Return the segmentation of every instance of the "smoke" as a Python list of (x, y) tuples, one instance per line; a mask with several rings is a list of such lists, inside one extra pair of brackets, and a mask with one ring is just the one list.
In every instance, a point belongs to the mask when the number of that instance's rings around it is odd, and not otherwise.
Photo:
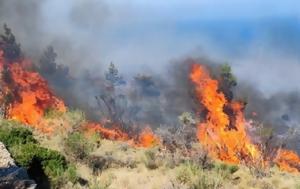
[[(177, 1), (173, 4), (177, 9), (164, 3), (144, 3), (133, 1), (124, 1), (68, 0), (63, 2), (59, 0), (29, 0), (25, 1), (11, 0), (0, 0), (0, 24), (6, 23), (11, 27), (25, 54), (32, 59), (38, 65), (44, 52), (50, 44), (57, 54), (56, 64), (63, 65), (70, 69), (67, 73), (69, 82), (67, 86), (61, 84), (64, 77), (49, 77), (49, 82), (59, 95), (63, 97), (69, 106), (83, 108), (93, 119), (99, 119), (99, 108), (94, 97), (106, 90), (104, 75), (110, 62), (114, 63), (127, 81), (126, 87), (122, 86), (117, 88), (128, 95), (127, 109), (129, 117), (139, 122), (143, 121), (157, 126), (163, 124), (176, 124), (177, 116), (186, 111), (195, 111), (196, 107), (192, 92), (192, 87), (188, 79), (189, 65), (194, 62), (200, 62), (211, 66), (214, 74), (216, 66), (227, 62), (232, 66), (233, 73), (238, 77), (238, 84), (235, 91), (236, 98), (247, 99), (248, 103), (246, 111), (249, 118), (255, 111), (258, 119), (267, 125), (274, 125), (278, 134), (284, 134), (291, 128), (299, 128), (299, 98), (300, 65), (299, 61), (300, 37), (299, 14), (293, 9), (288, 11), (285, 6), (271, 6), (269, 11), (261, 10), (261, 4), (246, 1), (242, 4), (234, 1), (219, 8), (209, 2), (204, 1), (199, 4), (191, 1), (183, 5)], [(253, 9), (256, 14), (252, 15)]]
[(0, 0), (0, 14), (1, 22), (0, 20), (1, 28), (2, 32), (2, 26), (5, 22), (12, 28), (17, 37), (20, 41), (28, 54), (31, 52), (38, 50), (41, 46), (38, 45), (41, 43), (39, 36), (43, 36), (43, 31), (41, 27), (42, 23), (41, 15), (42, 13), (41, 9), (42, 1), (28, 0), (30, 1), (20, 1), (14, 0), (10, 1)]

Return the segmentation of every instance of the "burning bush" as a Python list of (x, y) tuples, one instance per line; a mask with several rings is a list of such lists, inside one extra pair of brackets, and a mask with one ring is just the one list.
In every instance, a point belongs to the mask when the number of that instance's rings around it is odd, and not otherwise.
[(264, 155), (258, 145), (253, 143), (247, 131), (247, 124), (243, 111), (245, 105), (241, 102), (235, 101), (230, 98), (228, 100), (219, 87), (219, 82), (211, 77), (207, 70), (204, 66), (198, 64), (194, 64), (191, 69), (190, 78), (195, 86), (195, 93), (197, 98), (204, 108), (206, 113), (204, 121), (198, 124), (197, 129), (198, 129), (197, 134), (198, 139), (208, 150), (212, 157), (231, 163), (239, 163), (244, 162), (252, 164), (255, 162), (260, 162), (260, 167), (263, 168), (274, 162), (283, 169), (290, 171), (300, 171), (299, 166), (299, 157), (294, 152), (283, 150), (276, 150), (277, 158), (264, 157)]
[(45, 79), (43, 79), (39, 73), (32, 71), (32, 63), (23, 56), (21, 51), (20, 44), (17, 43), (15, 37), (7, 26), (4, 25), (5, 34), (1, 35), (0, 46), (0, 68), (1, 76), (0, 83), (2, 87), (0, 97), (2, 113), (5, 118), (10, 118), (35, 126), (48, 109), (53, 108), (61, 111), (65, 111), (65, 106), (62, 100), (61, 100), (54, 95), (50, 89)]

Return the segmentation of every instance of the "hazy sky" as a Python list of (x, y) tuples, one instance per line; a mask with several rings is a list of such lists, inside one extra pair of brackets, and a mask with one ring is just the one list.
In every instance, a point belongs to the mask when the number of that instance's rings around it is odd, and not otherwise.
[[(296, 0), (150, 0), (48, 0), (41, 1), (35, 0), (29, 0), (22, 4), (17, 0), (0, 0), (3, 7), (0, 14), (4, 14), (4, 19), (12, 28), (16, 28), (20, 40), (25, 48), (29, 41), (39, 42), (42, 50), (47, 45), (52, 44), (58, 52), (61, 62), (71, 65), (75, 61), (82, 62), (81, 57), (85, 62), (75, 66), (102, 67), (109, 64), (112, 60), (124, 72), (147, 72), (151, 71), (158, 72), (165, 71), (170, 61), (187, 57), (205, 56), (218, 61), (232, 63), (235, 72), (241, 79), (245, 78), (259, 85), (263, 88), (268, 87), (270, 91), (282, 89), (281, 86), (289, 90), (300, 89), (296, 81), (300, 81), (300, 76), (296, 70), (300, 70), (300, 1)], [(286, 77), (279, 77), (282, 70), (288, 73)], [(21, 33), (25, 27), (28, 32)], [(34, 18), (37, 24), (33, 26)], [(270, 82), (275, 82), (275, 85), (270, 85)], [(30, 15), (31, 12), (37, 13)]]

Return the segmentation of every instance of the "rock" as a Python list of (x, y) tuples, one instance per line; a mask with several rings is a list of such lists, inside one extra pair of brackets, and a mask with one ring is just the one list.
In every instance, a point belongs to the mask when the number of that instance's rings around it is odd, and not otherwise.
[(37, 186), (35, 182), (36, 181), (30, 180), (26, 170), (17, 166), (16, 165), (10, 154), (6, 148), (3, 143), (0, 142), (0, 189), (33, 189)]
[(14, 161), (11, 157), (10, 153), (7, 150), (4, 144), (0, 142), (0, 166), (1, 170), (3, 168), (8, 168), (12, 166), (16, 166), (15, 162)]

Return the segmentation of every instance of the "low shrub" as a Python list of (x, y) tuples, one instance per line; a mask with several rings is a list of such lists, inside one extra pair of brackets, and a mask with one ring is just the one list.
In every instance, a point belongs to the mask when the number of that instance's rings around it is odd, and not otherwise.
[(201, 171), (199, 166), (195, 164), (188, 162), (185, 163), (180, 165), (177, 173), (176, 178), (179, 183), (187, 184), (187, 185), (191, 186), (195, 178), (200, 172)]
[(239, 167), (236, 165), (227, 164), (223, 163), (215, 163), (213, 168), (221, 177), (226, 178), (230, 177), (231, 175), (237, 171), (238, 171)]
[(76, 110), (68, 110), (65, 114), (66, 117), (72, 129), (72, 132), (77, 131), (78, 131), (78, 130), (85, 121), (86, 123), (86, 120), (85, 113), (79, 110), (75, 109)]
[(75, 183), (80, 180), (79, 179), (79, 178), (76, 171), (76, 167), (74, 165), (70, 165), (66, 171), (65, 172), (65, 176), (67, 180), (74, 184)]
[(178, 182), (187, 186), (188, 188), (193, 189), (215, 189), (220, 187), (221, 185), (221, 181), (224, 179), (218, 173), (212, 170), (211, 171), (205, 170), (203, 169), (201, 165), (193, 163), (194, 162), (186, 162), (182, 164), (179, 167), (176, 177), (177, 182)]
[(34, 138), (32, 133), (29, 129), (21, 127), (12, 128), (2, 127), (1, 125), (0, 130), (0, 136), (1, 142), (2, 142), (7, 146), (5, 147), (9, 148), (15, 145), (30, 143), (37, 143), (37, 142)]
[(39, 162), (43, 171), (50, 180), (52, 183), (52, 185), (58, 185), (56, 184), (63, 182), (59, 180), (61, 176), (62, 177), (64, 173), (67, 169), (67, 163), (63, 155), (62, 155), (58, 152), (48, 149), (41, 147), (37, 144), (31, 143), (26, 143), (28, 144), (23, 144), (14, 146), (10, 148), (11, 153), (13, 158), (14, 158), (18, 165), (26, 168), (29, 169), (34, 163)]
[(98, 175), (104, 170), (108, 168), (112, 162), (112, 159), (107, 157), (97, 156), (88, 156), (90, 157), (86, 158), (86, 162), (88, 166), (92, 169), (94, 175)]
[(93, 149), (94, 148), (94, 144), (86, 139), (82, 134), (78, 132), (73, 132), (75, 133), (72, 133), (65, 139), (64, 144), (64, 149), (66, 154), (72, 158), (76, 160), (82, 160), (88, 156)]
[(201, 172), (197, 177), (196, 181), (194, 182), (190, 188), (193, 189), (216, 189), (220, 188), (221, 185), (220, 180), (219, 178), (216, 178), (210, 175), (207, 174), (209, 173)]
[(6, 124), (0, 126), (0, 139), (10, 151), (11, 155), (19, 166), (27, 168), (29, 171), (33, 167), (40, 169), (50, 181), (51, 185), (51, 188), (59, 188), (60, 184), (64, 182), (63, 176), (68, 168), (67, 162), (64, 156), (58, 152), (53, 150), (48, 149), (40, 146), (38, 142), (34, 138), (32, 133), (30, 129), (24, 127), (20, 127), (16, 124), (12, 126), (10, 122), (3, 122)]
[(158, 158), (155, 157), (157, 157), (156, 153), (156, 149), (150, 149), (146, 151), (145, 150), (144, 157), (143, 161), (145, 165), (148, 169), (155, 169), (159, 167), (162, 163)]

